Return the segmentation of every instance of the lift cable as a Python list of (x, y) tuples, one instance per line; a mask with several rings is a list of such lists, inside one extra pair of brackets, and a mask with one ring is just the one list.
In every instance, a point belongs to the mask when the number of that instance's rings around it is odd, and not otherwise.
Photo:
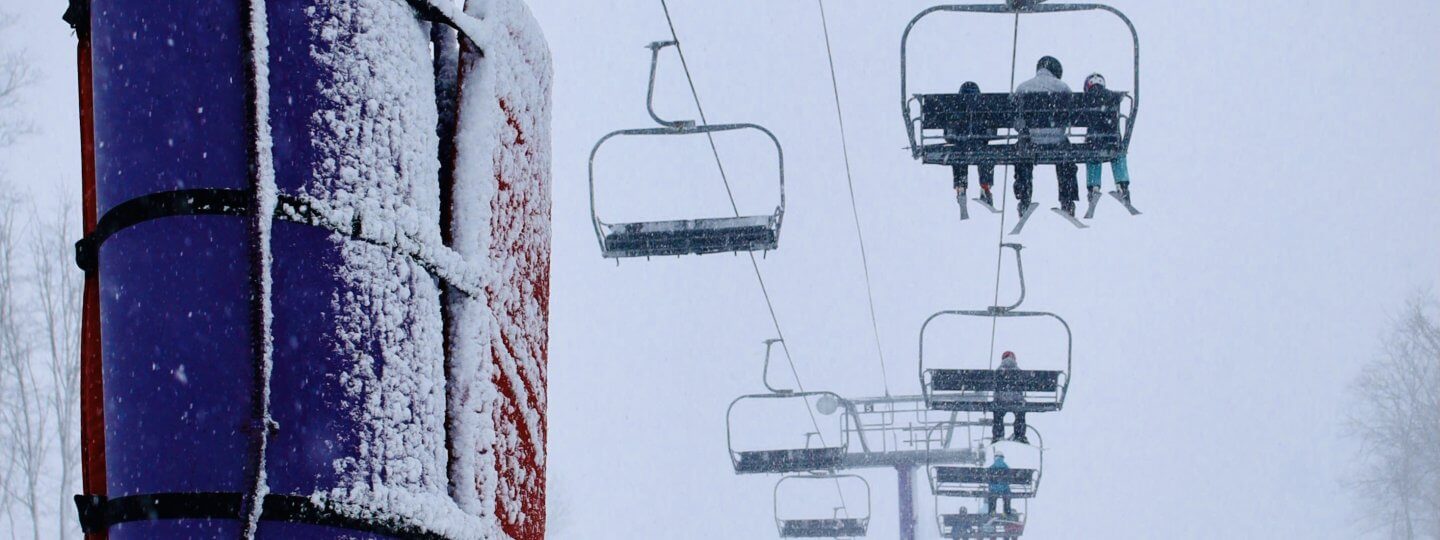
[[(799, 392), (806, 392), (784, 335), (763, 275), (760, 270), (754, 252), (748, 253), (753, 270), (765, 301), (783, 352)], [(708, 125), (700, 98), (692, 77), (669, 10), (667, 0), (660, 0), (661, 5), (685, 75), (702, 124)], [(735, 215), (739, 216), (738, 208), (712, 134), (705, 133)], [(828, 445), (807, 397), (805, 400), (807, 413), (822, 445)], [(837, 479), (836, 487), (845, 515), (849, 515), (848, 506)]]
[[(997, 253), (995, 269), (995, 277), (994, 294), (991, 306), (998, 306), (999, 294), (1004, 247), (1004, 236), (1007, 205), (1008, 199), (1006, 193), (1009, 189), (1012, 166), (1008, 163), (1005, 168), (1005, 173), (1000, 196), (1001, 200), (1001, 215), (997, 239)], [(1012, 62), (1010, 72), (1010, 93), (1014, 94), (1018, 54), (1018, 39), (1020, 14), (1017, 10), (1014, 18), (1012, 41)], [(988, 357), (990, 369), (994, 369), (996, 333), (998, 322), (998, 313), (992, 312), (991, 320), (992, 324)]]
[(891, 396), (888, 384), (888, 376), (876, 312), (870, 269), (854, 188), (845, 126), (827, 20), (822, 0), (816, 0), (821, 20), (835, 106), (847, 183), (864, 276), (870, 317), (885, 395), (887, 397)]

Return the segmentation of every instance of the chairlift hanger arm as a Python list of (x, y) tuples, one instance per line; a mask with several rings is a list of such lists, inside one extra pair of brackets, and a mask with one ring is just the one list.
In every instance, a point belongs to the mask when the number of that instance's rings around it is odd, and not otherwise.
[(1045, 0), (1007, 0), (1006, 4), (937, 5), (923, 10), (910, 20), (903, 31), (900, 52), (900, 90), (903, 118), (913, 157), (919, 159), (921, 146), (917, 140), (912, 118), (908, 88), (908, 41), (912, 30), (922, 18), (937, 12), (981, 13), (1004, 14), (1008, 13), (1019, 14), (1052, 13), (1099, 10), (1108, 12), (1121, 19), (1129, 30), (1132, 38), (1133, 62), (1133, 85), (1130, 112), (1126, 121), (1126, 127), (1122, 147), (1127, 149), (1138, 111), (1140, 88), (1140, 45), (1137, 31), (1133, 21), (1121, 11), (1108, 5), (1096, 3), (1047, 4)]
[(696, 126), (695, 120), (684, 120), (670, 121), (663, 119), (656, 114), (653, 104), (658, 66), (658, 58), (661, 50), (670, 46), (678, 46), (678, 41), (670, 40), (652, 42), (646, 46), (652, 52), (646, 101), (647, 112), (656, 123), (666, 127), (680, 129), (692, 128)]

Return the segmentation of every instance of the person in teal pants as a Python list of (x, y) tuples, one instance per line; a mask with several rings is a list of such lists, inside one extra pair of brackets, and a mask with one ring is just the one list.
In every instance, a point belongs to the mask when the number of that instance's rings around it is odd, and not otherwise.
[[(1131, 193), (1127, 162), (1125, 155), (1119, 155), (1111, 164), (1117, 193), (1129, 205)], [(1086, 174), (1088, 193), (1093, 198), (1099, 196), (1101, 191), (1101, 180), (1103, 164), (1098, 162), (1086, 163)], [(1098, 92), (1108, 92), (1105, 79), (1100, 73), (1093, 73), (1087, 77), (1084, 83), (1084, 89), (1085, 93)], [(1118, 136), (1118, 132), (1109, 135)]]

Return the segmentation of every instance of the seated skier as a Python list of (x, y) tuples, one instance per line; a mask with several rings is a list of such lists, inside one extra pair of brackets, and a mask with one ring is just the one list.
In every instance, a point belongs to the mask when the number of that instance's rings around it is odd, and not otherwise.
[[(992, 442), (998, 442), (1004, 438), (1004, 420), (1007, 410), (1013, 412), (1014, 420), (1012, 439), (1023, 444), (1028, 444), (1026, 420), (1024, 410), (1014, 410), (1024, 404), (1025, 400), (1023, 392), (1015, 390), (1001, 390), (995, 392), (993, 403), (992, 420)], [(1015, 353), (1006, 350), (1002, 355), (1002, 359), (999, 370), (1018, 370), (1018, 364)]]
[[(1111, 162), (1112, 172), (1117, 194), (1128, 204), (1130, 203), (1130, 182), (1126, 158), (1123, 154)], [(1100, 196), (1103, 163), (1086, 163), (1086, 172), (1088, 195), (1093, 198)], [(1094, 93), (1109, 93), (1105, 78), (1100, 73), (1093, 73), (1086, 78), (1084, 85), (1084, 90), (1087, 94)], [(1119, 137), (1118, 123), (1113, 131), (1087, 133), (1087, 139), (1092, 135), (1103, 135), (1113, 137)]]
[[(996, 499), (1003, 499), (1004, 513), (1008, 515), (1014, 514), (1011, 497), (1009, 496), (1011, 492), (1009, 484), (1001, 483), (991, 483), (988, 488), (988, 494), (986, 498), (987, 512), (991, 514), (996, 514)], [(1004, 459), (1003, 454), (997, 452), (992, 463), (988, 468), (992, 471), (1008, 470), (1009, 468)]]
[[(1015, 90), (1015, 94), (1038, 93), (1070, 93), (1071, 89), (1060, 79), (1064, 73), (1060, 61), (1050, 56), (1044, 56), (1037, 62), (1037, 71), (1035, 77), (1020, 84)], [(1074, 163), (1059, 163), (1055, 164), (1059, 193), (1059, 200), (1062, 210), (1074, 217), (1078, 196), (1078, 165)], [(1034, 164), (1017, 164), (1014, 192), (1020, 203), (1019, 208), (1020, 216), (1024, 216), (1031, 200)], [(1031, 143), (1039, 145), (1059, 145), (1068, 146), (1067, 127), (1045, 127), (1029, 129)]]
[[(945, 135), (947, 142), (963, 148), (983, 147), (988, 144), (988, 137), (994, 135), (993, 130), (980, 130), (972, 128), (964, 133), (957, 130), (946, 130)], [(986, 165), (976, 164), (975, 166), (979, 174), (981, 191), (980, 199), (982, 203), (988, 206), (994, 206), (991, 188), (994, 182), (994, 165)], [(963, 207), (966, 203), (966, 192), (968, 188), (968, 165), (958, 164), (952, 167), (957, 203)], [(978, 84), (972, 81), (966, 81), (960, 88), (959, 94), (980, 94), (980, 89)]]

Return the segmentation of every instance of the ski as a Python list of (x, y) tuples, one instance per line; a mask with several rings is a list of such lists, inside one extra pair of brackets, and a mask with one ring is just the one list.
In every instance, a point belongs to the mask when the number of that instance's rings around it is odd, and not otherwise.
[(1072, 215), (1061, 208), (1056, 207), (1052, 207), (1052, 211), (1064, 218), (1078, 229), (1086, 229), (1088, 226)]
[(1096, 210), (1098, 203), (1102, 197), (1100, 193), (1097, 191), (1087, 195), (1087, 209), (1084, 215), (1084, 219), (1092, 219)]
[(961, 222), (970, 218), (968, 210), (968, 205), (964, 193), (958, 195), (956, 199), (959, 207), (960, 217)]
[(1040, 204), (1031, 202), (1027, 205), (1018, 222), (1009, 234), (1014, 235), (1019, 234), (1020, 232), (1038, 207)]
[(994, 214), (999, 214), (1003, 212), (992, 205), (987, 203), (979, 197), (975, 197), (977, 198), (971, 199), (979, 203), (983, 207), (987, 209)]
[(1110, 191), (1109, 194), (1119, 201), (1129, 212), (1132, 216), (1141, 214), (1141, 212), (1137, 209), (1125, 198), (1117, 191)]

